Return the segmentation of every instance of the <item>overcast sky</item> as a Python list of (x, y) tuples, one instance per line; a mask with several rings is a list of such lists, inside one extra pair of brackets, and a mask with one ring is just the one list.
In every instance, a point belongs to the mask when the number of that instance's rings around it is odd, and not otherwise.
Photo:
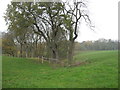
[[(120, 0), (88, 0), (88, 7), (90, 15), (91, 21), (92, 19), (94, 26), (95, 24), (95, 28), (94, 31), (90, 30), (89, 27), (87, 27), (85, 23), (81, 24), (79, 32), (79, 38), (78, 36), (77, 41), (82, 42), (80, 41), (92, 40), (96, 40), (100, 38), (110, 39), (114, 40), (118, 40), (118, 1)], [(10, 3), (11, 0), (0, 0), (0, 31), (6, 31), (7, 29), (6, 22), (5, 22), (3, 17), (6, 9), (7, 8), (7, 4)]]

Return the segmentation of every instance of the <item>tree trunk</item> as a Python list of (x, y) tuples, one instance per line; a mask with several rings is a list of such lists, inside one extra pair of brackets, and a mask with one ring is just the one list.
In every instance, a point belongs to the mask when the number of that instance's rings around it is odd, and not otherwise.
[(23, 45), (21, 43), (20, 45), (20, 57), (23, 57), (23, 53), (22, 48), (23, 50)]
[(28, 58), (28, 47), (26, 50), (26, 58)]
[(69, 41), (69, 45), (68, 54), (68, 64), (71, 65), (73, 60), (73, 56), (74, 48), (74, 41)]
[(48, 42), (47, 45), (48, 43), (49, 48), (52, 53), (52, 58), (60, 60), (59, 59), (58, 48), (56, 44), (54, 43), (52, 43), (52, 44)]
[(58, 51), (54, 49), (52, 49), (52, 58), (57, 59), (59, 59)]

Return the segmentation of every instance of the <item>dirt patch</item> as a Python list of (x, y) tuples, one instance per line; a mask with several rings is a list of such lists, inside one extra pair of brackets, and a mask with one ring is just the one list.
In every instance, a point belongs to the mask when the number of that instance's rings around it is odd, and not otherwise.
[(91, 63), (88, 61), (85, 61), (81, 62), (75, 62), (70, 65), (68, 63), (60, 62), (53, 65), (53, 66), (64, 67), (73, 67), (85, 65)]

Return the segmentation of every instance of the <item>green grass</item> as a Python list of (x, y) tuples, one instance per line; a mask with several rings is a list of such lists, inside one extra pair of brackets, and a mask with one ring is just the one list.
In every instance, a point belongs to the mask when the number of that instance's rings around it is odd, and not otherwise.
[(88, 61), (91, 63), (87, 63), (87, 64), (75, 67), (65, 67), (54, 68), (49, 65), (50, 64), (45, 63), (43, 64), (39, 63), (35, 63), (34, 60), (30, 59), (20, 58), (16, 58), (3, 56), (3, 83), (2, 81), (3, 88), (117, 88), (118, 86), (118, 55), (117, 51), (93, 51), (91, 52), (81, 52), (74, 57), (75, 60), (83, 62), (84, 61)]

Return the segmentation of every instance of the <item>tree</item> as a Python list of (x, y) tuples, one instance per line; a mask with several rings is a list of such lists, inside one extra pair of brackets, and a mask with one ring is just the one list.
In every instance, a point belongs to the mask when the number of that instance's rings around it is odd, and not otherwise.
[(92, 41), (84, 41), (79, 44), (80, 50), (117, 50), (118, 48), (118, 41), (114, 41), (110, 39), (106, 40), (108, 39), (98, 39), (100, 40)]
[[(52, 57), (55, 58), (59, 59), (58, 50), (58, 42), (60, 42), (64, 34), (65, 36), (65, 32), (61, 26), (63, 24), (62, 21), (63, 21), (60, 15), (61, 14), (63, 10), (62, 5), (60, 2), (51, 2), (47, 3), (38, 3), (35, 5), (32, 3), (11, 3), (11, 5), (9, 5), (7, 10), (6, 17), (5, 16), (7, 23), (8, 21), (9, 26), (9, 30), (13, 30), (18, 32), (19, 34), (19, 31), (24, 33), (25, 34), (24, 30), (25, 30), (29, 27), (33, 27), (33, 29), (32, 30), (38, 35), (43, 37), (46, 42), (47, 46), (48, 46), (52, 53)], [(23, 43), (21, 41), (21, 49), (24, 42), (22, 39)], [(22, 48), (21, 51), (22, 53)]]
[(74, 46), (75, 48), (74, 43), (75, 41), (78, 36), (79, 24), (80, 26), (81, 19), (84, 19), (87, 24), (91, 27), (94, 27), (91, 25), (91, 21), (88, 14), (87, 15), (86, 8), (87, 8), (86, 4), (82, 1), (78, 2), (80, 1), (75, 0), (72, 4), (71, 6), (70, 3), (67, 3), (63, 6), (70, 7), (67, 9), (68, 8), (64, 8), (64, 14), (65, 22), (64, 20), (65, 26), (65, 27), (68, 31), (69, 35), (69, 45), (68, 58), (69, 64), (71, 64), (73, 59), (73, 56)]
[[(9, 26), (9, 30), (14, 31), (14, 33), (19, 33), (17, 40), (20, 44), (21, 48), (21, 56), (23, 51), (23, 46), (27, 47), (28, 48), (27, 44), (31, 43), (29, 46), (31, 45), (31, 48), (34, 47), (38, 48), (37, 47), (37, 43), (36, 45), (32, 45), (36, 42), (36, 43), (38, 42), (38, 38), (36, 38), (36, 40), (31, 39), (35, 37), (35, 36), (43, 39), (39, 42), (42, 42), (41, 46), (45, 44), (45, 50), (48, 50), (50, 56), (58, 60), (63, 56), (65, 57), (66, 54), (67, 57), (70, 65), (73, 59), (73, 53), (75, 45), (74, 46), (75, 41), (78, 36), (79, 25), (81, 21), (81, 19), (84, 19), (91, 27), (91, 22), (87, 13), (85, 10), (87, 6), (86, 5), (83, 1), (77, 2), (79, 1), (74, 1), (72, 4), (63, 2), (44, 2), (33, 4), (35, 3), (25, 3), (27, 2), (21, 3), (20, 2), (16, 3), (12, 2), (11, 5), (8, 5), (8, 8), (6, 13), (5, 16), (6, 21)], [(27, 33), (31, 30), (34, 32), (32, 36), (32, 34), (28, 37), (33, 37), (30, 39), (26, 36), (28, 35)], [(62, 51), (63, 51), (67, 52), (63, 55), (61, 55)], [(27, 48), (25, 52), (28, 52)], [(34, 50), (31, 52), (35, 53)], [(62, 49), (65, 48), (67, 49)], [(66, 47), (65, 45), (66, 43)]]
[(12, 56), (16, 56), (17, 48), (16, 50), (16, 45), (14, 44), (13, 35), (12, 33), (2, 33), (2, 53), (4, 54), (8, 54)]

